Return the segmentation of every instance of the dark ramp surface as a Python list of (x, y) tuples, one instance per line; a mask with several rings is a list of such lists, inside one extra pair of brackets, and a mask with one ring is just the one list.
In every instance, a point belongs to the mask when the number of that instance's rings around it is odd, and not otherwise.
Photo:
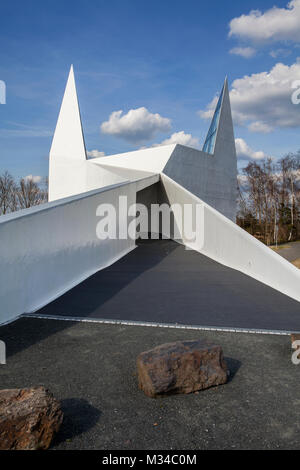
[(257, 281), (235, 270), (226, 267), (194, 251), (188, 250), (175, 242), (167, 240), (141, 242), (136, 249), (116, 263), (92, 276), (56, 300), (41, 309), (38, 313), (47, 315), (81, 317), (121, 320), (126, 320), (208, 326), (259, 329), (300, 331), (300, 303)]

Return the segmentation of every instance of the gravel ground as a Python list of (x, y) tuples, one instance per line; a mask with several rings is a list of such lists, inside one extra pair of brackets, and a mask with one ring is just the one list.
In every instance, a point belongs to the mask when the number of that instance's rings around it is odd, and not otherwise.
[[(291, 363), (290, 337), (284, 336), (218, 332), (209, 332), (149, 327), (110, 325), (25, 318), (0, 328), (0, 338), (6, 342), (8, 355), (7, 364), (0, 366), (0, 388), (29, 387), (35, 385), (45, 385), (61, 401), (65, 416), (61, 429), (53, 444), (52, 449), (143, 449), (147, 450), (224, 449), (300, 449), (299, 425), (300, 402), (299, 389), (300, 367)], [(231, 373), (228, 384), (194, 394), (170, 396), (157, 399), (148, 398), (138, 390), (135, 363), (138, 354), (161, 343), (183, 339), (193, 339), (199, 336), (221, 344)]]

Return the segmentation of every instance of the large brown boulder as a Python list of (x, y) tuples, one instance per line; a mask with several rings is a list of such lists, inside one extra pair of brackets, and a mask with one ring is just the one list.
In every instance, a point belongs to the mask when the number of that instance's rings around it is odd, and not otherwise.
[(25, 450), (48, 449), (54, 435), (59, 429), (63, 419), (63, 414), (60, 408), (59, 402), (43, 387), (36, 387), (38, 388), (0, 390), (0, 450)]
[(223, 354), (221, 346), (212, 344), (202, 340), (195, 340), (193, 341), (185, 341), (162, 344), (149, 351), (143, 352), (137, 357), (137, 364), (139, 387), (147, 395), (151, 397), (172, 393), (189, 393), (226, 383), (227, 379), (227, 366)]

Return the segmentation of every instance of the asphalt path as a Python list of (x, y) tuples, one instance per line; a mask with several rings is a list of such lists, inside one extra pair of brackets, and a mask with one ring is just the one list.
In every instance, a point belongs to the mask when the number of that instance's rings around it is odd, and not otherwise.
[(242, 273), (222, 265), (196, 252), (189, 250), (170, 240), (145, 241), (129, 254), (111, 266), (97, 273), (40, 310), (37, 314), (63, 316), (165, 323), (174, 323), (191, 325), (275, 330), (300, 331), (300, 303)]
[(296, 260), (300, 258), (300, 241), (296, 241), (298, 242), (292, 242), (287, 244), (281, 245), (279, 245), (278, 250), (275, 250), (278, 254), (286, 259), (291, 262)]

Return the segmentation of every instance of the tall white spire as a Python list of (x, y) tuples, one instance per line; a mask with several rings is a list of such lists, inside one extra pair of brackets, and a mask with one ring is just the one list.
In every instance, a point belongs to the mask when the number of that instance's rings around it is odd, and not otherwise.
[(51, 201), (81, 192), (85, 191), (86, 153), (76, 89), (73, 66), (71, 66), (62, 102), (49, 156), (49, 201)]
[(59, 115), (54, 135), (50, 152), (50, 165), (56, 158), (66, 158), (74, 160), (86, 160), (86, 154), (83, 134), (77, 95), (74, 75), (73, 66), (71, 66)]

